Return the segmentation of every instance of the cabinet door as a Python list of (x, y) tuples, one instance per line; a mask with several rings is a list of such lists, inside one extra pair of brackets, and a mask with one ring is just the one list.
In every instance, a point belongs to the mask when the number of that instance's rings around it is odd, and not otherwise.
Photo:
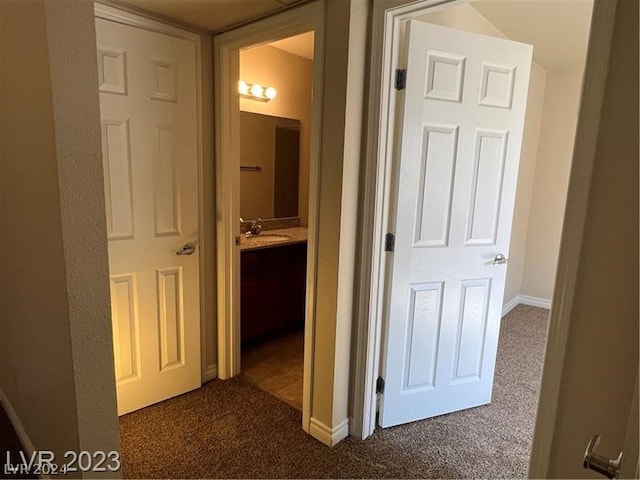
[(280, 330), (289, 330), (304, 326), (306, 293), (306, 243), (273, 247), (260, 250), (242, 252), (241, 261), (241, 341), (247, 341)]
[(242, 279), (241, 304), (241, 340), (243, 341), (263, 335), (284, 327), (287, 315), (287, 304), (283, 289), (277, 272), (272, 271), (250, 275)]
[(291, 245), (291, 264), (289, 281), (290, 303), (289, 307), (288, 324), (291, 327), (303, 327), (305, 319), (306, 295), (306, 259), (307, 251), (306, 244)]

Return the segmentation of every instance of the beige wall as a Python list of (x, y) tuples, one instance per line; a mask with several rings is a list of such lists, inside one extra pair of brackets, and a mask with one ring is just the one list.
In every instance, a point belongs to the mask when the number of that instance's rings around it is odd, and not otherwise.
[(365, 98), (362, 86), (365, 82), (366, 72), (366, 46), (369, 6), (368, 2), (361, 0), (351, 1), (350, 14), (347, 89), (347, 96), (345, 108), (344, 159), (342, 186), (341, 229), (341, 242), (339, 259), (338, 290), (335, 363), (334, 370), (334, 403), (333, 426), (347, 418), (349, 394), (350, 352), (352, 329), (355, 324), (354, 318), (355, 272), (356, 265), (354, 260), (357, 256), (358, 218), (357, 212), (359, 191), (357, 187), (360, 173), (361, 145)]
[(525, 262), (521, 294), (550, 301), (552, 297), (564, 214), (570, 167), (572, 156), (580, 97), (583, 69), (566, 71), (548, 70), (547, 76), (537, 161), (527, 231)]
[[(66, 450), (119, 450), (112, 348), (106, 238), (105, 227), (93, 4), (89, 2), (59, 2), (2, 0), (2, 82), (0, 100), (1, 164), (0, 185), (0, 271), (2, 276), (0, 298), (0, 388), (10, 411), (15, 415), (26, 441), (36, 450), (53, 450), (60, 459)], [(74, 62), (68, 62), (69, 52), (73, 52)]]
[(525, 277), (525, 255), (529, 232), (529, 215), (534, 187), (534, 178), (538, 157), (540, 135), (547, 75), (547, 71), (534, 61), (532, 65), (521, 156), (515, 202), (511, 241), (504, 297), (505, 304), (522, 294), (522, 284)]
[(461, 30), (467, 32), (507, 39), (509, 38), (491, 23), (482, 15), (469, 4), (461, 4), (453, 6), (446, 6), (440, 10), (422, 15), (417, 17), (418, 20)]
[[(240, 51), (240, 78), (249, 83), (258, 83), (264, 86), (271, 86), (277, 89), (277, 95), (275, 99), (269, 102), (263, 102), (240, 98), (240, 110), (245, 111), (295, 119), (301, 121), (301, 139), (299, 181), (299, 212), (302, 227), (308, 225), (309, 192), (309, 161), (310, 155), (313, 61), (284, 51), (271, 46), (267, 45)], [(240, 175), (255, 175), (255, 172), (244, 172)], [(240, 137), (242, 142), (251, 140)]]
[[(44, 2), (2, 1), (2, 73), (1, 108), (2, 160), (0, 178), (2, 185), (0, 270), (2, 277), (0, 304), (2, 319), (0, 326), (0, 386), (19, 417), (35, 448), (56, 450), (59, 455), (67, 449), (78, 449), (76, 405), (63, 249), (53, 116), (46, 33)], [(31, 18), (30, 35), (23, 35), (22, 21)]]
[[(541, 468), (533, 475), (545, 478), (602, 478), (602, 476), (582, 469), (582, 459), (585, 446), (593, 434), (602, 434), (602, 441), (597, 453), (613, 459), (623, 447), (634, 386), (638, 369), (638, 239), (638, 154), (638, 1), (623, 0), (618, 3), (608, 75), (598, 130), (585, 128), (586, 136), (596, 132), (596, 156), (591, 180), (586, 174), (582, 156), (576, 156), (572, 169), (568, 200), (572, 213), (583, 210), (578, 202), (586, 182), (589, 194), (585, 225), (582, 229), (579, 220), (572, 217), (563, 233), (565, 241), (580, 236), (582, 241), (571, 313), (561, 321), (569, 321), (567, 346), (560, 381), (560, 394), (554, 418), (539, 418), (534, 447), (541, 432), (540, 423), (548, 421), (553, 427), (553, 439), (549, 447), (550, 461), (547, 469)], [(544, 403), (547, 381), (559, 359), (548, 352), (540, 400)], [(572, 241), (563, 246), (560, 256), (562, 263), (577, 252)], [(556, 292), (556, 298), (568, 304), (570, 292)], [(582, 143), (589, 144), (591, 138), (583, 138)], [(554, 347), (550, 340), (549, 349), (552, 354)], [(596, 12), (601, 5), (595, 3)]]
[(369, 4), (364, 0), (337, 1), (326, 2), (325, 31), (325, 57), (323, 81), (323, 99), (319, 206), (316, 322), (315, 331), (315, 361), (313, 365), (314, 379), (312, 401), (312, 419), (331, 429), (346, 427), (348, 404), (348, 387), (354, 281), (354, 266), (357, 218), (357, 179), (359, 174), (364, 75), (366, 44), (366, 26)]

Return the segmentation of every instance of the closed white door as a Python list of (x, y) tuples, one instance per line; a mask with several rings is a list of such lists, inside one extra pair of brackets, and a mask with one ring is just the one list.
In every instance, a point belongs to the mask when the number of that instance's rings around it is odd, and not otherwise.
[(399, 102), (402, 106), (399, 162), (396, 168), (395, 203), (391, 208), (391, 224), (395, 226), (395, 244), (387, 286), (388, 300), (382, 364), (385, 386), (381, 405), (380, 424), (385, 427), (490, 403), (507, 264), (498, 255), (507, 255), (508, 251), (532, 52), (531, 46), (414, 21), (408, 24), (406, 87)]
[(115, 364), (119, 415), (201, 387), (199, 288), (196, 73), (195, 46), (189, 41), (96, 18), (103, 151)]

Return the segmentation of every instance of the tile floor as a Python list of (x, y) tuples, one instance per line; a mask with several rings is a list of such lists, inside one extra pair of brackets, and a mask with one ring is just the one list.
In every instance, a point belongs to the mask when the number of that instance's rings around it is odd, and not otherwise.
[(302, 405), (304, 342), (304, 335), (302, 331), (286, 333), (281, 336), (263, 342), (250, 347), (243, 347), (241, 362), (242, 376), (265, 391), (302, 411)]

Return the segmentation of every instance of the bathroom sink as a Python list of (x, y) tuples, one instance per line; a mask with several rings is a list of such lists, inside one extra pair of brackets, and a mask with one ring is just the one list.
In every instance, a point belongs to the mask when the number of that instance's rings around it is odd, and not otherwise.
[(291, 235), (281, 234), (260, 234), (247, 237), (247, 240), (253, 240), (261, 242), (274, 242), (285, 241), (291, 239)]

